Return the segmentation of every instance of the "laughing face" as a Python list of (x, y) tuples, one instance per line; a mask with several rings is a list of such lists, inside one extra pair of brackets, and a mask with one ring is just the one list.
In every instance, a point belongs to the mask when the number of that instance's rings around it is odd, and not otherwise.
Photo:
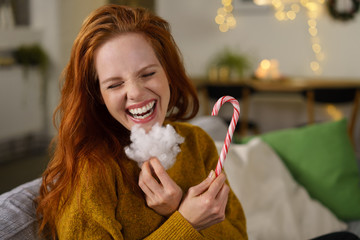
[(170, 97), (170, 90), (168, 80), (164, 70), (157, 58), (153, 49), (147, 40), (141, 34), (135, 33), (127, 33), (115, 37), (107, 41), (96, 51), (95, 58), (95, 65), (99, 80), (100, 90), (103, 100), (108, 110), (112, 116), (126, 128), (130, 130), (135, 124), (139, 124), (148, 132), (155, 123), (162, 125), (165, 119)]

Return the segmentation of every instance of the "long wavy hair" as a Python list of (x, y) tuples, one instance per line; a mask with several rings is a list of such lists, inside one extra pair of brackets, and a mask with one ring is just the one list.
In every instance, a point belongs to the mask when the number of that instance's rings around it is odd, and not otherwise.
[[(177, 120), (181, 121), (191, 119), (198, 113), (199, 103), (195, 89), (186, 74), (180, 52), (170, 32), (170, 25), (161, 18), (144, 9), (115, 5), (105, 5), (91, 13), (84, 22), (72, 48), (70, 60), (63, 73), (61, 99), (53, 118), (54, 124), (58, 131), (58, 135), (52, 141), (53, 150), (52, 158), (44, 173), (39, 196), (37, 200), (37, 213), (39, 220), (39, 233), (46, 237), (56, 239), (56, 217), (66, 203), (68, 198), (72, 194), (78, 181), (81, 167), (84, 159), (89, 165), (89, 169), (96, 169), (96, 171), (106, 171), (105, 165), (109, 158), (116, 160), (122, 170), (124, 181), (130, 182), (133, 187), (137, 187), (136, 180), (132, 179), (122, 168), (122, 159), (126, 158), (123, 148), (129, 143), (129, 131), (113, 118), (108, 111), (102, 101), (94, 60), (95, 51), (108, 40), (123, 33), (132, 32), (143, 34), (150, 43), (166, 74), (169, 81), (171, 95), (166, 120), (173, 121)], [(87, 174), (91, 177), (92, 171)]]

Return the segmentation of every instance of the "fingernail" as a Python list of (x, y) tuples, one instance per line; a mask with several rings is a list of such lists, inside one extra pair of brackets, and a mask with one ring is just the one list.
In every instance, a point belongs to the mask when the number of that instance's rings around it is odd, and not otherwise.
[(215, 176), (215, 174), (213, 170), (212, 169), (208, 177), (209, 178), (213, 179)]

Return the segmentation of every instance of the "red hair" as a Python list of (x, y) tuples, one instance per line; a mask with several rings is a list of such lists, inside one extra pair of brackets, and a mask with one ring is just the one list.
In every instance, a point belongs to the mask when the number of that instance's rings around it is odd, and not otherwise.
[[(73, 193), (79, 177), (82, 160), (86, 160), (91, 169), (106, 171), (104, 167), (108, 159), (115, 159), (121, 168), (122, 164), (121, 159), (126, 158), (123, 148), (129, 144), (129, 131), (112, 117), (102, 102), (94, 61), (94, 53), (103, 43), (120, 34), (128, 32), (136, 32), (144, 35), (153, 48), (167, 75), (169, 82), (171, 94), (166, 120), (188, 120), (195, 116), (199, 108), (199, 103), (195, 89), (186, 74), (179, 50), (170, 32), (169, 24), (161, 18), (142, 8), (133, 8), (116, 5), (106, 5), (96, 10), (85, 20), (73, 46), (70, 60), (64, 71), (60, 103), (54, 114), (54, 124), (58, 129), (58, 135), (53, 141), (55, 147), (53, 156), (47, 168), (43, 174), (43, 179), (40, 191), (40, 195), (37, 200), (37, 213), (40, 220), (39, 232), (49, 237), (56, 238), (56, 216), (60, 213), (68, 198)], [(134, 188), (138, 188), (135, 180), (130, 178), (127, 173), (123, 170), (124, 181), (130, 182)], [(55, 120), (60, 120), (59, 126)]]

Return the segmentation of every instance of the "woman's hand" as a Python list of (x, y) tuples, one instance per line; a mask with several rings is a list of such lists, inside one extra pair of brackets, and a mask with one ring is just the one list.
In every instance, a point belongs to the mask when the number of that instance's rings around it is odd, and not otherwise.
[(207, 179), (195, 186), (190, 188), (179, 208), (179, 212), (183, 215), (183, 217), (189, 221), (195, 229), (199, 231), (209, 227), (217, 223), (222, 222), (225, 218), (225, 211), (227, 203), (229, 190), (229, 186), (225, 185), (226, 176), (222, 173), (215, 179), (215, 173), (212, 171)]
[(178, 209), (183, 194), (181, 189), (170, 177), (160, 162), (157, 158), (153, 158), (143, 164), (141, 170), (138, 183), (143, 192), (145, 193), (147, 205), (154, 210), (159, 214), (165, 216), (169, 216)]

